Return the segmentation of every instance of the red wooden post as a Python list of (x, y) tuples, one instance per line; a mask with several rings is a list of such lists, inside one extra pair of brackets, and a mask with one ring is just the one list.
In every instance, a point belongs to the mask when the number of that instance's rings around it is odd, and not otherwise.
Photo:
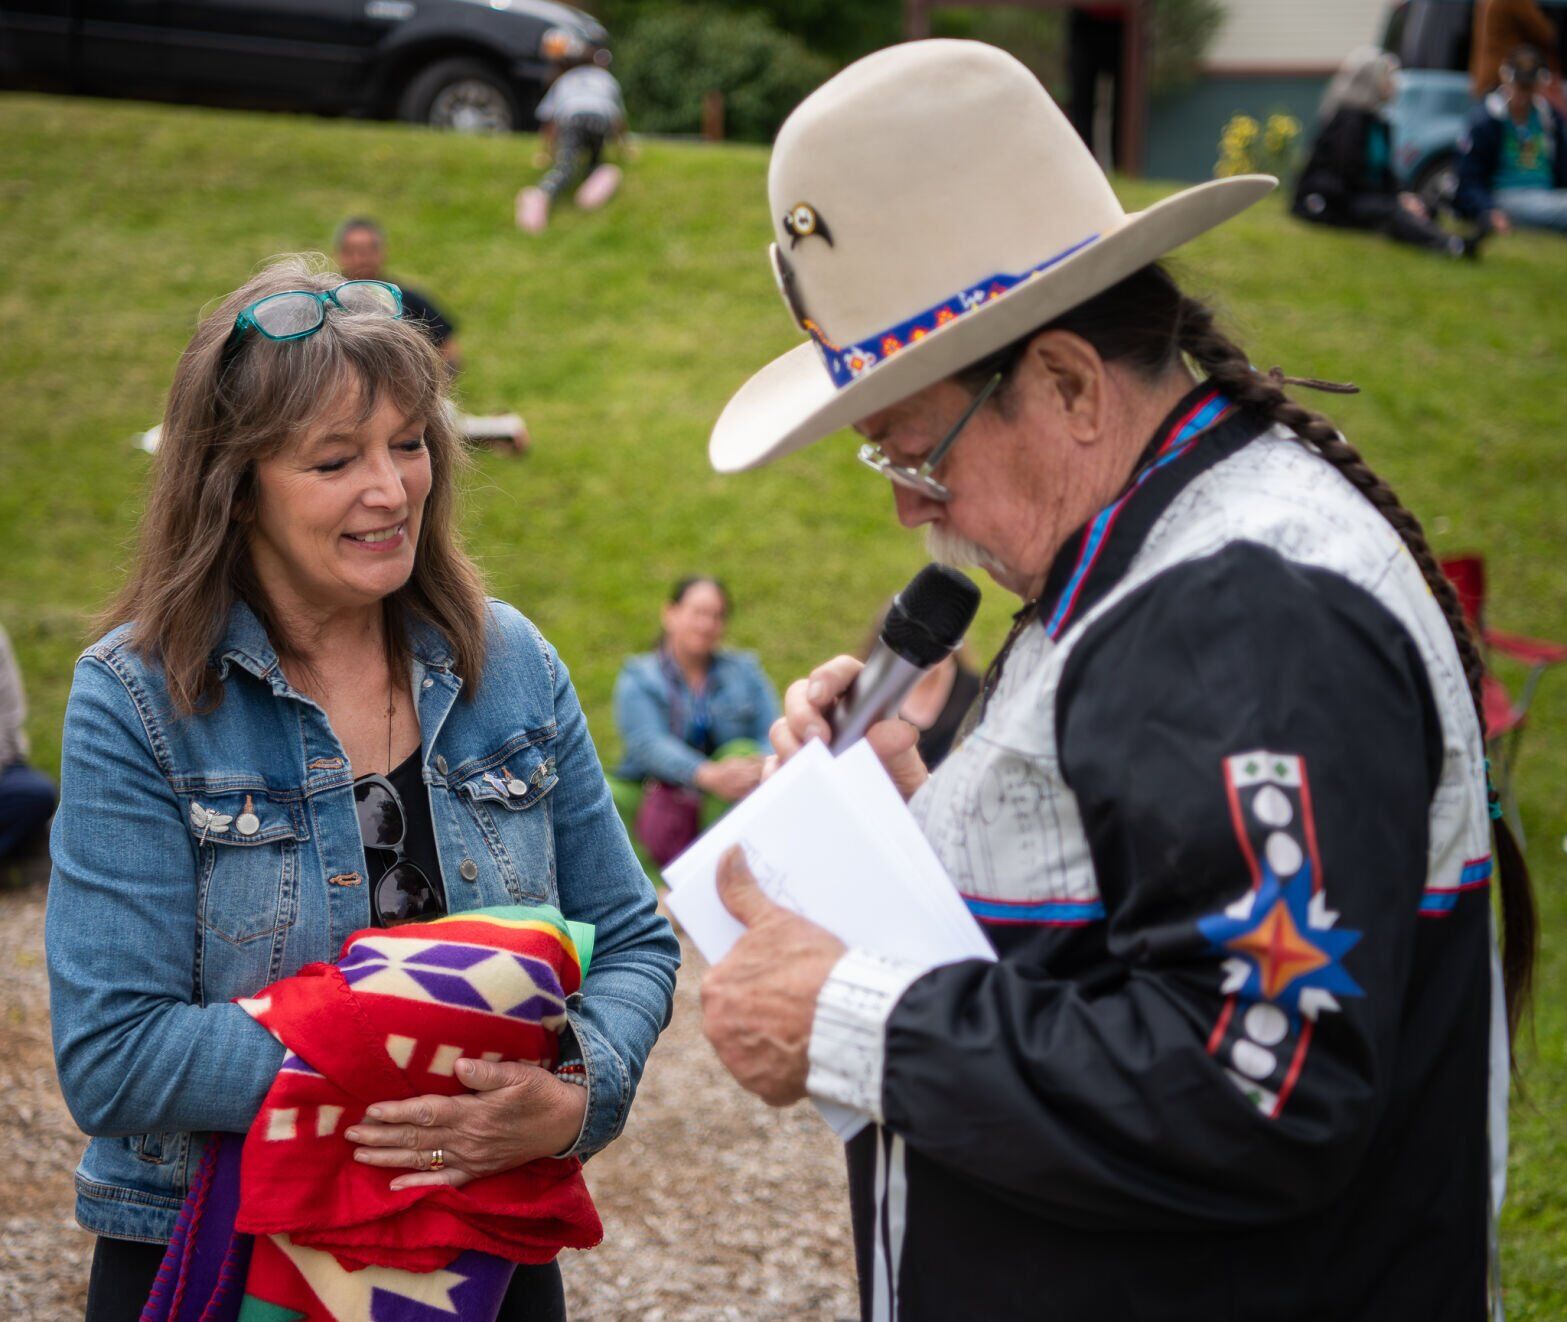
[(724, 115), (725, 109), (724, 96), (721, 90), (713, 89), (703, 95), (701, 114), (701, 138), (706, 141), (721, 141), (724, 137)]
[(1140, 177), (1143, 171), (1149, 93), (1148, 26), (1148, 6), (1146, 0), (1127, 0), (1122, 32), (1121, 76), (1119, 82), (1119, 140), (1117, 144), (1118, 170), (1131, 177)]

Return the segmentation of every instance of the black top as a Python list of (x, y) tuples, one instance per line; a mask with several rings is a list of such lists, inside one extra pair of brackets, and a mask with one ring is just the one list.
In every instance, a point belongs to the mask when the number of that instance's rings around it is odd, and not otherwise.
[[(1391, 147), (1388, 121), (1372, 111), (1342, 108), (1322, 127), (1298, 180), (1293, 209), (1297, 217), (1329, 223), (1350, 224), (1355, 220), (1349, 208), (1353, 199), (1370, 195), (1393, 196), (1399, 189), (1391, 170)], [(1368, 145), (1374, 136), (1381, 139), (1381, 149), (1373, 156)], [(1319, 211), (1310, 206), (1308, 199), (1318, 199)]]
[(917, 746), (919, 754), (928, 769), (934, 770), (950, 751), (963, 722), (980, 691), (980, 678), (959, 660), (955, 662), (956, 670), (946, 703), (931, 726), (920, 732)]
[(405, 320), (421, 323), (423, 328), (437, 347), (443, 345), (455, 332), (455, 325), (429, 298), (419, 291), (393, 279), (402, 293)]
[[(1419, 649), (1382, 603), (1338, 574), (1292, 562), (1259, 543), (1238, 541), (1163, 572), (1092, 622), (1067, 661), (1056, 692), (1057, 753), (1080, 810), (1105, 912), (1077, 925), (987, 925), (1001, 960), (945, 965), (914, 981), (887, 1020), (882, 1095), (887, 1130), (867, 1129), (849, 1145), (851, 1196), (862, 1282), (871, 1281), (878, 1134), (902, 1135), (908, 1148), (898, 1316), (908, 1322), (966, 1317), (1061, 1322), (1083, 1319), (1478, 1319), (1484, 1315), (1487, 1182), (1486, 1107), (1490, 940), (1486, 891), (1468, 892), (1441, 922), (1417, 917), (1427, 873), (1428, 816), (1444, 758), (1440, 722)], [(1196, 475), (1249, 442), (1262, 425), (1239, 414), (1132, 494), (1080, 594), (1085, 612), (1124, 573), (1147, 531)], [(1288, 750), (1311, 789), (1271, 816), (1283, 841), (1261, 840), (1217, 769), (1242, 749)], [(1259, 968), (1290, 956), (1336, 999), (1314, 1019), (1277, 992), (1282, 1010), (1236, 1011), (1236, 951), (1263, 950)], [(1253, 861), (1283, 850), (1309, 859), (1269, 907), (1273, 943), (1235, 903), (1255, 886)], [(1245, 1033), (1259, 1033), (1269, 1049), (1248, 1048), (1248, 1094), (1221, 1068)], [(1329, 878), (1332, 913), (1313, 908), (1297, 882), (1312, 873)], [(1043, 616), (1060, 588), (1065, 571), (1052, 573)], [(1060, 552), (1070, 569), (1082, 534)]]
[[(444, 902), (446, 893), (440, 867), (429, 803), (428, 792), (421, 775), (420, 749), (416, 748), (406, 759), (386, 776), (401, 801), (405, 818), (404, 856), (424, 873)], [(380, 878), (396, 861), (396, 852), (366, 847), (365, 851), (369, 884), (372, 889)]]

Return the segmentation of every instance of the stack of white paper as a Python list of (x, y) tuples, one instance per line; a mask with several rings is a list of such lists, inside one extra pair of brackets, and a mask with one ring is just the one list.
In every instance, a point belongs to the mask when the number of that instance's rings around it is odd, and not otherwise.
[[(731, 846), (740, 843), (763, 890), (777, 902), (826, 928), (848, 945), (932, 967), (969, 958), (994, 959), (996, 955), (873, 752), (862, 740), (835, 760), (821, 743), (813, 741), (664, 870), (671, 889), (668, 905), (710, 962), (719, 961), (745, 929), (723, 906), (716, 892), (717, 862)], [(865, 1118), (837, 1107), (821, 1106), (822, 1113), (845, 1140), (865, 1124)]]

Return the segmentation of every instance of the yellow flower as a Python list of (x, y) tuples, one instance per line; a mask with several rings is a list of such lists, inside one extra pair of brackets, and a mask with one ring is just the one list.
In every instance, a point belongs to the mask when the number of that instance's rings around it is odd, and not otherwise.
[(1293, 137), (1298, 131), (1298, 124), (1292, 117), (1282, 114), (1273, 114), (1267, 120), (1266, 129), (1269, 136), (1285, 139)]

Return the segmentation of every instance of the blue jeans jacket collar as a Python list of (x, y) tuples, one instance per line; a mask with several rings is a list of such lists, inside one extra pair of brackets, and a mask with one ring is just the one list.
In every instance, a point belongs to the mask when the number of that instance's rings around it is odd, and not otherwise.
[[(236, 663), (259, 679), (270, 681), (280, 675), (280, 662), (272, 643), (253, 609), (241, 599), (232, 608), (225, 636), (215, 654), (221, 679), (226, 679), (230, 662)], [(410, 650), (416, 661), (430, 668), (449, 668), (454, 658), (444, 636), (427, 621), (413, 617), (408, 626)]]

